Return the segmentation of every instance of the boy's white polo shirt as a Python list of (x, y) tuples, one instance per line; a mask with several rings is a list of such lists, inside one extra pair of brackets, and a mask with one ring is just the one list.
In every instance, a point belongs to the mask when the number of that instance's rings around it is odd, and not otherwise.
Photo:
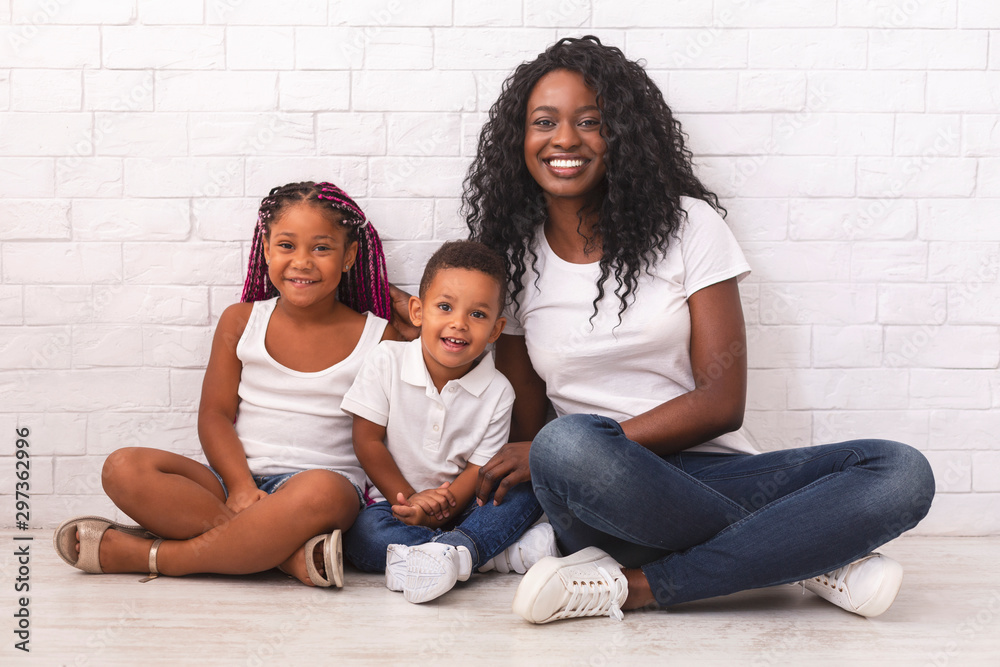
[[(436, 390), (423, 359), (420, 338), (410, 342), (383, 341), (368, 355), (353, 385), (345, 395), (341, 407), (344, 411), (386, 427), (386, 446), (404, 477), (416, 491), (434, 488), (446, 481), (453, 481), (469, 464), (483, 466), (507, 441), (515, 392), (508, 381), (495, 367), (491, 354), (485, 353), (476, 366), (462, 377), (448, 382), (440, 393)], [(376, 501), (386, 499), (373, 487), (369, 492)]]

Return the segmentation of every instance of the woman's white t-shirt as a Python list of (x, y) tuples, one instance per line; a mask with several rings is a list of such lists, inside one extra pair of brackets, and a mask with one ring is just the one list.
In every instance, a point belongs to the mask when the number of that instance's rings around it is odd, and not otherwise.
[[(690, 356), (691, 326), (688, 299), (697, 290), (734, 277), (741, 281), (751, 269), (725, 221), (707, 202), (682, 196), (681, 205), (687, 213), (676, 237), (671, 237), (666, 251), (648, 272), (639, 273), (637, 290), (618, 324), (619, 299), (614, 293), (616, 283), (612, 273), (604, 284), (605, 293), (595, 316), (593, 303), (600, 277), (599, 263), (573, 264), (558, 257), (551, 249), (540, 225), (532, 246), (538, 259), (532, 268), (530, 252), (526, 254), (527, 270), (522, 281), (523, 289), (517, 297), (521, 308), (508, 307), (505, 334), (523, 335), (533, 367), (546, 385), (547, 393), (558, 417), (570, 414), (597, 414), (623, 422), (695, 388)], [(688, 451), (755, 453), (754, 447), (739, 430), (694, 447)]]

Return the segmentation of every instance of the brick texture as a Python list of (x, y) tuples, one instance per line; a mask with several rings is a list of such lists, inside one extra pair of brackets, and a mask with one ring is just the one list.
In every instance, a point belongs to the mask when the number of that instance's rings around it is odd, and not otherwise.
[[(101, 461), (119, 446), (145, 445), (197, 456), (196, 411), (215, 321), (239, 293), (258, 201), (270, 188), (296, 179), (332, 180), (357, 197), (383, 235), (391, 279), (412, 288), (427, 258), (441, 242), (467, 233), (457, 207), (482, 123), (508, 72), (561, 36), (593, 33), (644, 63), (688, 134), (698, 174), (729, 210), (728, 220), (754, 271), (741, 286), (748, 328), (749, 378), (746, 431), (765, 450), (863, 437), (903, 440), (930, 454), (940, 493), (922, 534), (1000, 534), (1000, 476), (1000, 10), (995, 0), (768, 0), (655, 0), (344, 1), (338, 0), (118, 0), (44, 3), (0, 1), (0, 427), (30, 427), (36, 525), (55, 525), (69, 507), (80, 513), (113, 512), (99, 487)], [(13, 471), (11, 449), (0, 449), (0, 468)]]

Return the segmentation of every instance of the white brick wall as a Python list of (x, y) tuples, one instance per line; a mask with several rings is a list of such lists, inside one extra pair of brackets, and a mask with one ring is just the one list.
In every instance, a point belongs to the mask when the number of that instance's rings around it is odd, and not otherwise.
[(358, 197), (382, 232), (393, 280), (411, 286), (438, 243), (465, 234), (457, 200), (481, 124), (507, 72), (561, 36), (593, 32), (644, 62), (689, 134), (699, 173), (730, 210), (729, 221), (755, 271), (742, 286), (750, 352), (749, 434), (766, 450), (865, 436), (903, 440), (927, 452), (940, 482), (935, 508), (918, 532), (947, 535), (1000, 533), (1000, 97), (1000, 6), (992, 0), (620, 0), (378, 1), (158, 0), (4, 0), (0, 2), (0, 433), (0, 497), (12, 493), (14, 426), (31, 428), (33, 524), (49, 527), (72, 513), (114, 511), (101, 495), (99, 472), (104, 456), (122, 445), (148, 445), (196, 455), (195, 415), (214, 322), (239, 293), (258, 200), (272, 186), (305, 178), (333, 180)]

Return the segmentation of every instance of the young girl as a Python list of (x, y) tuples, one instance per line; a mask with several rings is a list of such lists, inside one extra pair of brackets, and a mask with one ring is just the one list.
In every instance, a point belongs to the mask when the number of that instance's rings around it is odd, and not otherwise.
[(103, 485), (111, 500), (143, 528), (125, 526), (92, 516), (66, 520), (54, 534), (55, 549), (67, 563), (91, 573), (149, 572), (177, 576), (194, 573), (247, 574), (277, 567), (311, 586), (342, 586), (340, 532), (351, 526), (365, 502), (361, 486), (365, 479), (352, 449), (351, 420), (339, 407), (366, 354), (382, 339), (398, 337), (385, 320), (389, 307), (385, 266), (379, 237), (355, 202), (333, 184), (307, 182), (275, 187), (261, 203), (242, 301), (226, 309), (219, 320), (203, 385), (198, 422), (199, 438), (211, 467), (174, 453), (146, 448), (125, 448), (112, 453), (103, 469)]

